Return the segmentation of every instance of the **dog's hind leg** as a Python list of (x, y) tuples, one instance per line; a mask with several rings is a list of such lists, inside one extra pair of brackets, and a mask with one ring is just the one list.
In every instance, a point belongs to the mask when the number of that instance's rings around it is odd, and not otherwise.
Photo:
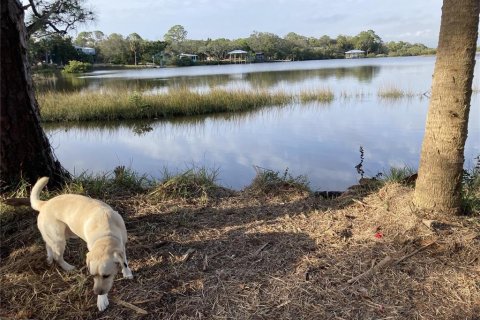
[(66, 231), (67, 226), (65, 224), (56, 222), (57, 221), (48, 220), (44, 215), (40, 214), (37, 222), (39, 229), (46, 244), (47, 256), (47, 263), (51, 263), (52, 259), (56, 261), (63, 270), (68, 271), (75, 269), (74, 265), (71, 265), (64, 261), (63, 255), (65, 250), (66, 245), (66, 241), (65, 237)]
[(75, 266), (71, 265), (64, 260), (63, 256), (66, 244), (66, 240), (60, 240), (51, 244), (52, 254), (53, 252), (53, 258), (60, 266), (63, 270), (68, 271), (75, 269)]

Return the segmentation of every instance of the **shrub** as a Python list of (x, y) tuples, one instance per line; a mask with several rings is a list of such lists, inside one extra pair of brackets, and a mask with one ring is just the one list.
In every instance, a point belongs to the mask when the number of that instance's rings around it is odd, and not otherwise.
[(81, 73), (90, 71), (92, 68), (92, 64), (90, 63), (77, 61), (75, 60), (71, 60), (68, 65), (65, 66), (63, 70), (64, 73)]

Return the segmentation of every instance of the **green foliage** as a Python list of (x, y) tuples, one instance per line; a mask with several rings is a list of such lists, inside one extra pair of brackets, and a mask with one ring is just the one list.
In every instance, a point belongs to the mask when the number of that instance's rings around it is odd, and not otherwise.
[(389, 56), (409, 56), (424, 55), (428, 55), (435, 54), (435, 49), (429, 48), (422, 44), (417, 43), (413, 44), (406, 42), (401, 41), (397, 42), (387, 42), (386, 46)]
[(77, 52), (72, 43), (71, 37), (54, 34), (53, 35), (47, 36), (40, 39), (30, 39), (29, 42), (29, 51), (28, 51), (30, 62), (35, 63), (42, 62), (49, 63), (51, 62), (59, 65), (66, 64), (71, 60), (81, 60), (87, 58), (81, 53)]
[(132, 170), (123, 166), (118, 166), (111, 172), (97, 174), (93, 174), (85, 172), (82, 173), (65, 186), (63, 193), (69, 193), (84, 194), (95, 198), (99, 198), (103, 199), (113, 195), (117, 196), (121, 195), (141, 193), (149, 189), (153, 186), (154, 182), (145, 175), (140, 175)]
[(363, 31), (358, 34), (353, 40), (356, 49), (362, 50), (369, 54), (380, 54), (385, 52), (386, 50), (384, 46), (381, 38), (372, 30)]
[(100, 51), (100, 57), (103, 62), (115, 64), (127, 64), (129, 55), (128, 43), (122, 35), (115, 33), (111, 33), (106, 39), (102, 41), (98, 44)]
[(195, 64), (195, 63), (191, 58), (184, 56), (180, 57), (176, 56), (169, 60), (169, 64), (175, 66), (191, 66)]
[(288, 168), (281, 174), (280, 172), (255, 166), (256, 175), (250, 186), (246, 188), (247, 191), (257, 195), (279, 195), (283, 193), (294, 193), (298, 192), (302, 193), (306, 193), (310, 192), (309, 183), (308, 179), (305, 175), (293, 176), (289, 173)]
[(204, 167), (198, 167), (194, 166), (181, 173), (173, 174), (165, 169), (163, 178), (161, 183), (156, 186), (150, 194), (150, 197), (162, 199), (178, 199), (176, 198), (187, 199), (200, 198), (201, 200), (206, 201), (217, 193), (220, 188), (216, 183), (219, 171), (216, 169), (208, 169)]
[[(164, 37), (166, 41), (152, 41), (146, 40), (136, 33), (132, 33), (126, 38), (119, 34), (113, 33), (106, 37), (101, 31), (81, 32), (75, 40), (75, 44), (95, 48), (97, 53), (96, 62), (119, 64), (134, 64), (136, 59), (138, 63), (159, 63), (166, 54), (177, 55), (181, 53), (198, 54), (202, 61), (207, 57), (214, 61), (221, 61), (228, 58), (228, 52), (237, 49), (245, 50), (251, 54), (262, 52), (266, 60), (306, 60), (340, 58), (344, 58), (345, 52), (354, 49), (365, 50), (368, 57), (434, 54), (436, 50), (428, 48), (422, 44), (411, 44), (407, 42), (389, 42), (385, 44), (379, 35), (372, 30), (363, 31), (354, 36), (340, 35), (335, 39), (325, 35), (318, 38), (304, 36), (291, 32), (282, 38), (272, 33), (254, 31), (249, 37), (230, 40), (225, 38), (201, 40), (187, 39), (187, 32), (183, 26), (177, 25), (169, 29)], [(30, 51), (31, 55), (37, 58), (31, 61), (40, 61), (45, 60), (45, 49), (38, 43), (32, 43)], [(186, 59), (172, 58), (169, 64), (177, 66), (190, 66), (193, 62)], [(78, 57), (74, 60), (87, 61), (88, 57)], [(66, 59), (56, 59), (68, 63)]]
[(480, 155), (476, 157), (476, 164), (474, 168), (470, 170), (464, 170), (462, 185), (463, 185), (462, 194), (462, 198), (463, 212), (467, 214), (474, 214), (480, 216)]
[(392, 167), (387, 171), (383, 172), (381, 175), (381, 180), (388, 183), (392, 183), (411, 184), (416, 180), (408, 178), (412, 177), (415, 173), (416, 175), (416, 171), (415, 169), (408, 166), (403, 166), (405, 167)]
[[(48, 1), (39, 0), (35, 1), (27, 1), (29, 5), (24, 6), (26, 19), (25, 22), (28, 37), (35, 35), (39, 37), (55, 34), (67, 34), (68, 31), (75, 29), (77, 25), (86, 23), (93, 20), (95, 15), (92, 11), (87, 9), (85, 0), (64, 0)], [(25, 4), (23, 1), (19, 4)]]
[(65, 66), (63, 70), (64, 73), (82, 73), (86, 72), (91, 71), (92, 67), (91, 63), (77, 61), (75, 60), (71, 60), (68, 65)]
[(179, 43), (183, 42), (186, 38), (187, 34), (187, 32), (183, 26), (179, 25), (175, 25), (170, 28), (164, 36), (164, 40), (170, 43)]

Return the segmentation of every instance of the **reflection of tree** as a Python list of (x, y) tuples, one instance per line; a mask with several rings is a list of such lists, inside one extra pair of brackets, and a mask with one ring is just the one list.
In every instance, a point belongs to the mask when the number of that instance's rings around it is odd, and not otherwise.
[(331, 78), (340, 79), (350, 77), (355, 78), (362, 82), (370, 82), (379, 72), (380, 67), (376, 66), (358, 66), (360, 67), (344, 68), (346, 67), (325, 69), (309, 70), (297, 70), (274, 72), (251, 73), (246, 76), (245, 81), (249, 82), (254, 87), (260, 87), (267, 88), (275, 85), (281, 82), (293, 83), (297, 82), (301, 82), (312, 78), (316, 78), (324, 80)]
[(194, 76), (181, 76), (164, 79), (120, 79), (98, 78), (80, 78), (73, 76), (60, 76), (53, 82), (45, 82), (37, 84), (37, 88), (41, 91), (49, 90), (68, 91), (76, 91), (84, 89), (94, 90), (99, 88), (103, 88), (108, 90), (151, 91), (167, 88), (210, 88), (227, 85), (233, 81), (245, 82), (246, 86), (258, 88), (267, 88), (272, 87), (282, 82), (292, 83), (301, 82), (315, 78), (325, 80), (331, 78), (339, 79), (351, 77), (363, 82), (370, 82), (379, 72), (380, 66), (358, 66), (356, 67), (344, 67), (310, 70), (296, 70), (244, 73), (239, 79), (237, 74), (210, 75)]

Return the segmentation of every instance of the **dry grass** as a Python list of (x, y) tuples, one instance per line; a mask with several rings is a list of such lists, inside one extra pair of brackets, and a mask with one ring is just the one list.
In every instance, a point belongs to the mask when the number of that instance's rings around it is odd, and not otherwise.
[[(135, 280), (117, 280), (110, 295), (112, 303), (105, 313), (98, 313), (92, 289), (92, 281), (84, 267), (86, 248), (79, 240), (68, 245), (66, 260), (76, 264), (81, 269), (68, 274), (53, 266), (47, 266), (42, 241), (35, 225), (36, 213), (29, 209), (22, 210), (2, 207), (2, 217), (14, 215), (14, 219), (1, 220), (1, 319), (38, 319), (287, 319), (477, 319), (480, 312), (480, 221), (470, 217), (452, 217), (445, 222), (450, 226), (434, 232), (421, 222), (423, 217), (410, 206), (412, 189), (398, 184), (388, 184), (378, 191), (368, 194), (361, 190), (350, 191), (336, 199), (328, 200), (308, 194), (297, 194), (293, 197), (277, 196), (254, 196), (246, 192), (233, 193), (198, 203), (182, 199), (157, 200), (141, 194), (129, 197), (111, 198), (107, 201), (124, 216), (129, 234), (128, 255)], [(349, 284), (348, 281), (368, 270), (388, 256), (391, 261), (371, 275)], [(127, 302), (146, 311), (148, 315), (141, 315), (123, 302)]]

